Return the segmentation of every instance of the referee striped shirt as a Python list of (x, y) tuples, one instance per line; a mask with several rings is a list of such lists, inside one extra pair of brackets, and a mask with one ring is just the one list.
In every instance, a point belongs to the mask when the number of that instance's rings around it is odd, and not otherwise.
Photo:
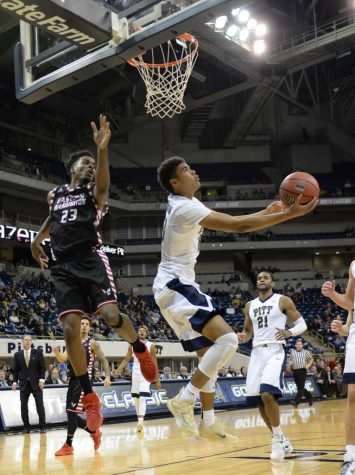
[(307, 350), (301, 349), (303, 350), (298, 351), (294, 349), (290, 351), (290, 357), (292, 364), (292, 368), (295, 369), (300, 369), (304, 368), (307, 363), (309, 362), (312, 357), (312, 354)]

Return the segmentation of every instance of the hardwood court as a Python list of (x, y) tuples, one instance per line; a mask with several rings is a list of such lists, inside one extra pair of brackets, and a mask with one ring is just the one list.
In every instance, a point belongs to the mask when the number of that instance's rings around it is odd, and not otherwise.
[(344, 427), (343, 420), (346, 400), (319, 402), (311, 408), (303, 404), (297, 411), (290, 406), (282, 406), (282, 424), (285, 434), (291, 439), (295, 449), (295, 453), (287, 457), (284, 462), (272, 464), (268, 458), (270, 451), (270, 436), (257, 414), (257, 410), (248, 410), (219, 413), (219, 418), (225, 425), (229, 432), (238, 436), (236, 440), (222, 439), (214, 440), (182, 437), (172, 418), (147, 421), (145, 435), (140, 441), (137, 437), (134, 423), (107, 425), (103, 427), (103, 438), (100, 450), (95, 455), (89, 435), (78, 429), (73, 444), (75, 451), (73, 456), (55, 458), (54, 453), (65, 441), (65, 430), (50, 430), (45, 434), (33, 433), (29, 435), (8, 435), (0, 438), (0, 474), (42, 474), (85, 475), (94, 474), (125, 475), (173, 475), (187, 473), (197, 475), (239, 474), (244, 475), (264, 475), (339, 474), (344, 444)]

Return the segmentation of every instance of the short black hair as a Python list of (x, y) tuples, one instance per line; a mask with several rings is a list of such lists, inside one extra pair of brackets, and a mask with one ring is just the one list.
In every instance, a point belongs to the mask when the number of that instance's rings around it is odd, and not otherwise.
[(257, 275), (257, 279), (260, 275), (260, 274), (264, 273), (268, 274), (273, 282), (275, 282), (275, 280), (273, 274), (271, 272), (264, 270), (260, 271)]
[(157, 171), (157, 179), (160, 185), (168, 192), (173, 193), (174, 191), (170, 181), (174, 177), (176, 169), (180, 164), (185, 162), (184, 158), (177, 156), (172, 156), (161, 163)]
[(69, 176), (70, 176), (70, 170), (74, 163), (82, 157), (85, 156), (89, 156), (95, 159), (95, 156), (88, 150), (80, 150), (70, 154), (68, 159), (65, 165), (66, 170)]

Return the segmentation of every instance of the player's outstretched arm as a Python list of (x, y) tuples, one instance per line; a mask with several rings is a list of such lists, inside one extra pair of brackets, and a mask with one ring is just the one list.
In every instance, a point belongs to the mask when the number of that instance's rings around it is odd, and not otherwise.
[(132, 358), (133, 354), (133, 350), (131, 346), (129, 346), (128, 349), (127, 353), (125, 357), (120, 364), (117, 369), (118, 369), (118, 373), (121, 374), (124, 369)]
[(223, 213), (212, 211), (199, 224), (205, 228), (218, 231), (243, 233), (255, 231), (269, 227), (291, 219), (299, 217), (311, 212), (316, 207), (318, 200), (315, 198), (307, 204), (303, 205), (300, 204), (301, 196), (299, 196), (291, 206), (281, 211), (269, 213), (267, 209), (260, 212), (248, 215), (237, 216), (233, 216)]
[(295, 324), (290, 330), (276, 328), (277, 332), (275, 334), (276, 340), (281, 340), (295, 336), (301, 335), (303, 333), (307, 330), (307, 325), (301, 314), (297, 310), (293, 301), (288, 297), (282, 296), (279, 303), (280, 309), (283, 313), (287, 315), (288, 320)]
[(49, 259), (45, 253), (41, 245), (42, 241), (49, 237), (51, 216), (48, 216), (42, 225), (37, 235), (30, 245), (31, 249), (32, 256), (38, 263), (42, 271), (48, 267), (48, 263)]
[(155, 364), (157, 369), (156, 386), (157, 389), (161, 389), (161, 385), (159, 373), (159, 369), (157, 359), (156, 351), (156, 347), (155, 345), (151, 345), (150, 352), (153, 360)]
[(253, 327), (252, 322), (249, 315), (250, 303), (252, 302), (247, 302), (245, 307), (243, 311), (245, 318), (242, 332), (237, 334), (239, 343), (245, 343), (249, 341), (253, 336)]
[(352, 266), (355, 265), (355, 260), (350, 264), (349, 273), (349, 278), (345, 294), (338, 293), (335, 289), (335, 281), (326, 281), (322, 286), (321, 291), (323, 295), (331, 299), (335, 303), (339, 306), (350, 311), (354, 309), (354, 287), (355, 283), (354, 278), (352, 272)]
[(110, 177), (108, 155), (108, 146), (111, 136), (110, 124), (104, 115), (100, 114), (99, 123), (100, 121), (100, 129), (98, 130), (95, 123), (91, 122), (94, 140), (98, 148), (94, 194), (96, 201), (101, 209), (107, 202), (109, 195)]
[(111, 384), (110, 367), (108, 361), (103, 352), (98, 342), (93, 340), (91, 340), (90, 346), (95, 356), (103, 365), (104, 371), (105, 371), (105, 375), (104, 386), (110, 386)]

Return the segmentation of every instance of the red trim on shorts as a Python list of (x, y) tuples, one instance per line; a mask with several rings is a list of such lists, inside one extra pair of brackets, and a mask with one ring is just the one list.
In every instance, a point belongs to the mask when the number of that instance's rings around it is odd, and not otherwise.
[(117, 305), (117, 300), (108, 300), (110, 301), (106, 301), (101, 303), (97, 306), (97, 310), (96, 310), (95, 314), (96, 316), (96, 312), (97, 314), (99, 309), (100, 308), (104, 305), (112, 303), (116, 303)]
[(80, 309), (70, 309), (72, 310), (67, 310), (62, 312), (59, 314), (59, 318), (61, 318), (65, 315), (69, 313), (80, 313), (78, 314), (82, 315), (86, 313), (82, 310)]

